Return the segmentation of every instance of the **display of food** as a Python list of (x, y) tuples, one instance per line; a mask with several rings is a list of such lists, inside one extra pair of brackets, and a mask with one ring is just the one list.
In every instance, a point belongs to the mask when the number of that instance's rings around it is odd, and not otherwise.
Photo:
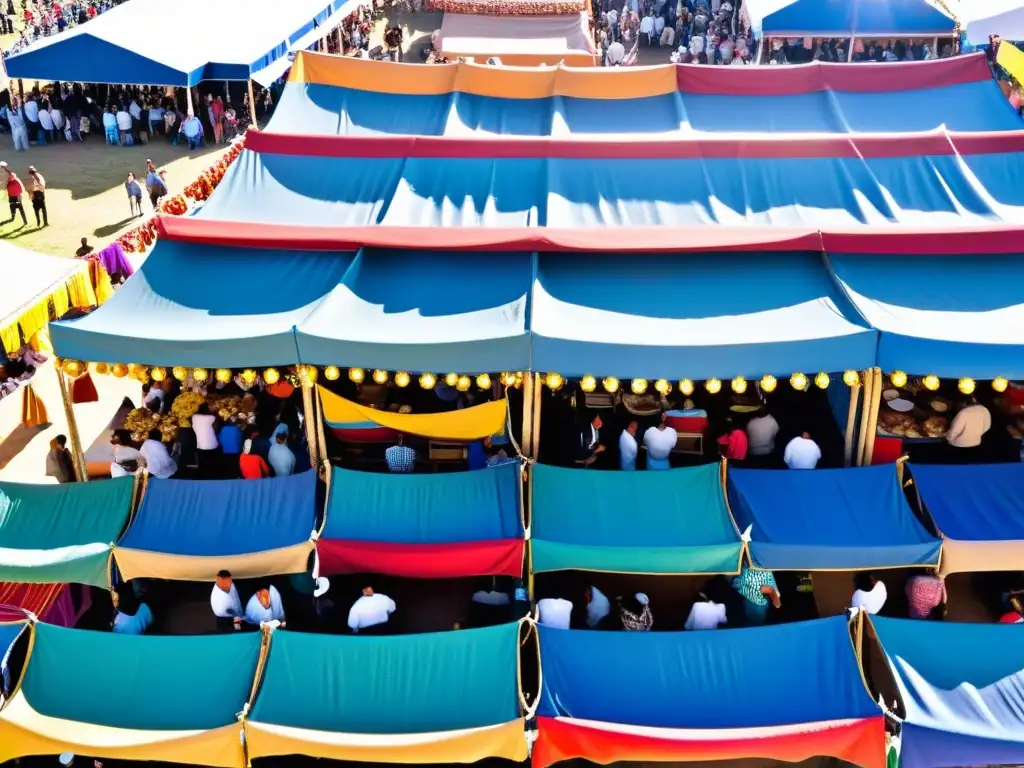
[(213, 393), (206, 396), (200, 393), (186, 391), (178, 395), (173, 402), (169, 413), (163, 414), (155, 413), (146, 408), (137, 408), (129, 412), (125, 421), (125, 429), (130, 431), (132, 440), (138, 443), (145, 440), (152, 429), (159, 429), (163, 442), (172, 442), (179, 427), (190, 427), (192, 417), (204, 401), (208, 403), (212, 412), (223, 421), (237, 421), (243, 424), (251, 419), (251, 413), (241, 411), (243, 399), (237, 395), (223, 396)]
[(944, 437), (948, 431), (950, 422), (949, 416), (931, 413), (921, 408), (916, 407), (908, 411), (898, 411), (888, 407), (891, 403), (883, 403), (879, 411), (878, 429), (879, 433), (884, 435), (904, 437), (912, 439), (930, 438), (934, 439)]

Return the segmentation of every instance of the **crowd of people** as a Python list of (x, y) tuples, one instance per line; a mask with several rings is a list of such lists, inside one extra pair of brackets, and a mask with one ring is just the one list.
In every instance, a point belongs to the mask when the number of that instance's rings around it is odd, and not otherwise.
[[(63, 3), (58, 0), (20, 0), (21, 9), (20, 15), (23, 25), (18, 38), (14, 44), (3, 52), (5, 56), (14, 55), (39, 39), (48, 37), (85, 23), (108, 10), (120, 4), (126, 0), (89, 0), (85, 2), (78, 0), (71, 0)], [(7, 0), (5, 12), (0, 18), (5, 33), (10, 34), (15, 33), (16, 21), (19, 15), (15, 9), (13, 0)]]

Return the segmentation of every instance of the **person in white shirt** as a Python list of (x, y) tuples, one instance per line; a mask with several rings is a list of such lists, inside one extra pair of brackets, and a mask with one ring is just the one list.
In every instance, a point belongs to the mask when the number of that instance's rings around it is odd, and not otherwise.
[(746, 430), (748, 438), (748, 456), (768, 456), (775, 450), (775, 439), (779, 431), (778, 421), (766, 409), (760, 409), (748, 423)]
[(644, 16), (640, 24), (640, 33), (642, 37), (642, 41), (649, 47), (653, 45), (654, 25), (654, 13), (652, 9), (646, 16)]
[(543, 625), (561, 629), (569, 629), (574, 604), (569, 600), (562, 598), (545, 598), (537, 601), (538, 621)]
[(30, 141), (38, 141), (38, 132), (40, 128), (39, 117), (39, 105), (35, 98), (30, 97), (24, 104), (23, 112), (27, 125), (27, 130)]
[(821, 458), (821, 451), (819, 447), (811, 438), (809, 432), (803, 432), (801, 436), (793, 438), (787, 445), (784, 452), (784, 461), (789, 469), (814, 469)]
[(128, 110), (131, 117), (135, 120), (141, 120), (142, 113), (141, 108), (137, 102), (133, 99), (130, 104)]
[(983, 437), (991, 428), (991, 416), (987, 408), (979, 403), (975, 397), (971, 397), (964, 407), (954, 417), (946, 436), (949, 445), (959, 449), (979, 447)]
[(638, 450), (638, 445), (635, 437), (638, 427), (638, 422), (635, 420), (631, 420), (620, 436), (619, 442), (620, 468), (623, 470), (631, 471), (636, 469), (636, 461)]
[(205, 477), (215, 477), (219, 474), (220, 460), (222, 455), (219, 450), (219, 444), (215, 428), (216, 416), (210, 412), (209, 405), (205, 402), (200, 405), (198, 410), (192, 417), (191, 424), (196, 437), (200, 474)]
[(585, 591), (585, 596), (587, 604), (587, 614), (586, 623), (592, 629), (596, 629), (606, 617), (610, 615), (610, 611), (611, 607), (609, 599), (597, 587), (590, 585)]
[(105, 135), (105, 139), (107, 144), (115, 145), (119, 143), (118, 124), (116, 110), (112, 107), (109, 111), (104, 111), (102, 119)]
[(713, 601), (702, 590), (698, 594), (684, 625), (685, 630), (709, 630), (716, 629), (727, 623), (726, 608), (724, 604)]
[(670, 468), (669, 457), (671, 451), (675, 449), (678, 441), (678, 434), (675, 429), (667, 425), (667, 415), (663, 412), (658, 426), (648, 428), (643, 437), (643, 443), (647, 450), (647, 470), (665, 470)]
[(39, 122), (46, 141), (51, 142), (55, 141), (54, 124), (50, 111), (45, 107), (39, 110), (38, 115)]
[(226, 570), (222, 570), (217, 573), (215, 584), (212, 589), (210, 600), (211, 608), (214, 615), (218, 620), (218, 628), (222, 631), (229, 631), (242, 622), (243, 612), (241, 602), (230, 572)]
[(12, 137), (15, 151), (27, 151), (29, 144), (28, 135), (26, 125), (26, 121), (23, 108), (20, 106), (16, 97), (12, 99), (12, 105), (8, 112), (8, 120), (11, 126), (12, 132)]
[(694, 59), (701, 53), (704, 51), (705, 40), (703, 35), (695, 34), (691, 38), (689, 50)]
[(282, 600), (279, 592), (274, 586), (269, 584), (260, 587), (247, 603), (244, 616), (245, 621), (252, 625), (259, 626), (276, 622), (275, 626), (286, 627), (286, 618)]
[(663, 45), (662, 40), (662, 35), (666, 26), (664, 17), (660, 15), (656, 15), (654, 18), (654, 31), (652, 40), (652, 44), (656, 42), (659, 46)]
[(396, 604), (391, 598), (385, 595), (375, 593), (372, 586), (364, 586), (362, 594), (351, 607), (348, 618), (348, 625), (353, 633), (368, 634), (385, 634), (390, 616), (396, 609)]
[(131, 115), (127, 111), (122, 108), (116, 114), (116, 121), (120, 136), (120, 142), (122, 146), (128, 146), (131, 142), (130, 138), (133, 123)]
[(625, 48), (622, 43), (617, 41), (610, 44), (607, 51), (606, 60), (606, 66), (615, 66), (619, 65), (623, 62), (626, 53)]
[(165, 398), (165, 392), (160, 388), (159, 383), (155, 384), (145, 383), (142, 388), (143, 396), (143, 407), (155, 412), (162, 411)]
[(861, 572), (854, 575), (855, 590), (851, 599), (851, 607), (862, 609), (869, 614), (877, 614), (885, 604), (887, 597), (886, 585), (873, 574), (868, 572)]
[(111, 437), (110, 442), (112, 446), (113, 459), (110, 468), (112, 478), (118, 478), (132, 475), (141, 455), (138, 450), (127, 444), (128, 440), (128, 432), (118, 429)]
[(162, 441), (162, 435), (159, 429), (154, 429), (149, 432), (148, 439), (144, 441), (140, 449), (140, 458), (148, 472), (153, 476), (160, 479), (169, 479), (179, 470), (176, 463), (171, 457), (166, 446)]

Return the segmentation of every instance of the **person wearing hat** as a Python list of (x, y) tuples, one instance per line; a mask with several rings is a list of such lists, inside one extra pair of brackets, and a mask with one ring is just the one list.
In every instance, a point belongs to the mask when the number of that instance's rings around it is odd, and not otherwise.
[[(29, 166), (28, 171), (30, 179), (32, 199), (32, 203), (37, 227), (44, 226), (48, 226), (48, 219), (45, 198), (46, 183), (44, 177), (38, 172), (34, 166)], [(40, 213), (42, 217), (42, 225), (40, 222)]]
[(351, 607), (348, 617), (348, 625), (353, 633), (379, 635), (387, 633), (387, 626), (390, 616), (396, 609), (396, 604), (391, 598), (383, 594), (375, 593), (372, 586), (368, 585), (362, 589), (362, 594)]
[(10, 171), (6, 162), (0, 162), (0, 170), (3, 170), (7, 175), (6, 187), (10, 209), (10, 217), (7, 221), (15, 221), (15, 213), (20, 213), (24, 225), (27, 225), (27, 219), (21, 197), (24, 192), (24, 186), (21, 181), (14, 172)]

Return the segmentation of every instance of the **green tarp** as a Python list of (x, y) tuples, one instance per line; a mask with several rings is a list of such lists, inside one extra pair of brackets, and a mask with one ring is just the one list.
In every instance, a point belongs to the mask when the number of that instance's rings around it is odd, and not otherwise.
[(518, 718), (516, 683), (519, 624), (509, 624), (489, 628), (393, 637), (337, 636), (278, 632), (274, 633), (260, 691), (249, 716), (252, 721), (328, 732), (383, 734), (443, 732), (505, 723)]
[[(77, 722), (136, 730), (209, 730), (233, 724), (250, 695), (260, 651), (261, 637), (258, 633), (211, 637), (135, 636), (61, 628), (40, 623), (21, 689), (31, 707), (42, 715)], [(295, 659), (299, 665), (307, 660)]]
[(679, 574), (729, 573), (738, 571), (741, 548), (739, 537), (728, 513), (718, 464), (662, 471), (607, 472), (539, 465), (533, 467), (532, 571), (582, 570), (625, 573)]
[(107, 571), (111, 545), (120, 535), (130, 515), (133, 486), (133, 478), (121, 478), (108, 481), (57, 485), (36, 485), (0, 482), (0, 581), (27, 583), (79, 583), (102, 587), (108, 586)]

